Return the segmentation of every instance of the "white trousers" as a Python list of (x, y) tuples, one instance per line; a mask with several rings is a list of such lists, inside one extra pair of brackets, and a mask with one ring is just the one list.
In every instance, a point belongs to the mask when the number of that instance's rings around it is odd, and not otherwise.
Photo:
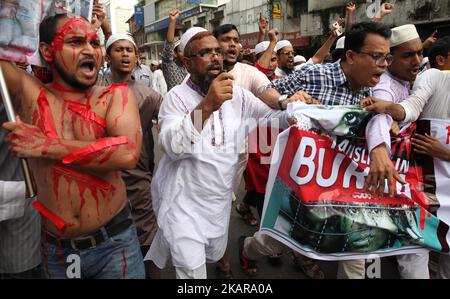
[[(401, 255), (397, 256), (398, 268), (400, 275), (402, 279), (430, 279), (428, 265), (429, 257), (429, 253), (421, 253), (419, 254), (413, 254)], [(348, 261), (340, 261), (338, 264), (338, 270), (337, 279), (365, 279), (365, 260), (350, 260)]]
[(206, 264), (204, 264), (199, 267), (193, 270), (188, 270), (190, 269), (175, 267), (176, 272), (176, 279), (206, 279), (207, 275)]

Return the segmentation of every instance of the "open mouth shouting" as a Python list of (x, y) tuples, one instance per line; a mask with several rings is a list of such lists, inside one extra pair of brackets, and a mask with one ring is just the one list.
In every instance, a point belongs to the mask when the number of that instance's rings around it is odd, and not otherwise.
[(222, 72), (222, 68), (220, 64), (216, 63), (218, 64), (213, 64), (208, 67), (208, 73), (211, 77), (215, 78), (216, 77)]
[(86, 77), (90, 78), (95, 77), (97, 73), (97, 69), (95, 60), (90, 58), (88, 58), (80, 61), (79, 65), (79, 69), (85, 76)]
[(226, 52), (227, 58), (227, 60), (232, 60), (230, 61), (237, 60), (238, 56), (238, 53), (236, 49), (232, 48), (230, 49)]

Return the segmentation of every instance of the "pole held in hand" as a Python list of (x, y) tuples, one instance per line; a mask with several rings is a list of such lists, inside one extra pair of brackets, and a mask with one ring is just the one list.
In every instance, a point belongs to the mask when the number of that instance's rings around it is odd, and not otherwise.
[[(8, 118), (9, 122), (16, 122), (16, 116), (14, 110), (8, 90), (1, 65), (0, 66), (0, 87), (4, 105)], [(26, 186), (26, 198), (30, 198), (35, 197), (37, 193), (36, 191), (36, 187), (33, 180), (31, 172), (29, 168), (28, 161), (25, 159), (20, 159), (25, 182)]]

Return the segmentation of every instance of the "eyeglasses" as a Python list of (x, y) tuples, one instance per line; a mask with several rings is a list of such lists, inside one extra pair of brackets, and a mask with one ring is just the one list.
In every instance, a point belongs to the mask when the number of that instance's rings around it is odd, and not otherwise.
[(198, 56), (198, 57), (206, 59), (210, 59), (215, 55), (216, 55), (220, 58), (224, 57), (223, 56), (223, 53), (221, 48), (216, 48), (214, 49), (201, 49), (199, 52), (199, 53), (191, 55), (190, 57)]
[(376, 63), (377, 66), (384, 66), (384, 65), (385, 60), (387, 64), (389, 67), (392, 63), (394, 58), (390, 53), (386, 54), (385, 54), (378, 52), (371, 52), (355, 51), (358, 53), (369, 55)]

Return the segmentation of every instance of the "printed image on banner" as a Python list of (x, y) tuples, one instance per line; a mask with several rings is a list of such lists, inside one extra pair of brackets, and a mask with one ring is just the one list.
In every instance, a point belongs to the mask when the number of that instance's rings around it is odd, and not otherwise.
[(397, 182), (395, 186), (395, 196), (389, 198), (387, 185), (382, 196), (372, 197), (370, 193), (363, 191), (365, 177), (369, 172), (370, 158), (365, 139), (365, 125), (372, 115), (355, 106), (335, 106), (329, 107), (308, 105), (290, 106), (290, 113), (297, 118), (297, 127), (292, 127), (279, 135), (271, 167), (267, 186), (261, 231), (277, 239), (295, 250), (312, 258), (327, 260), (359, 259), (375, 255), (384, 256), (422, 252), (429, 249), (441, 252), (448, 252), (448, 217), (441, 219), (435, 215), (437, 211), (449, 206), (450, 201), (446, 198), (431, 200), (424, 191), (422, 167), (417, 163), (410, 140), (416, 129), (415, 123), (404, 128), (400, 135), (392, 139), (391, 149), (393, 165), (408, 184), (404, 186)]
[(0, 36), (0, 58), (2, 59), (36, 65), (42, 65), (38, 54), (39, 40), (39, 25), (45, 16), (63, 13), (70, 13), (82, 16), (91, 21), (93, 0), (36, 0), (32, 1), (28, 0), (0, 0), (0, 26), (2, 33)]

